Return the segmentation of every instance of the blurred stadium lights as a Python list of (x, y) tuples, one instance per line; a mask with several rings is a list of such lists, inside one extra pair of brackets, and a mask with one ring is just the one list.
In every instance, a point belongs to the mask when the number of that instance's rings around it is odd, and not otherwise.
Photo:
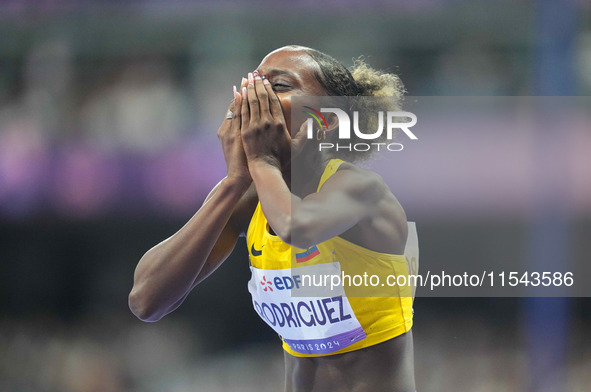
[[(367, 55), (372, 65), (400, 72), (410, 95), (532, 95), (537, 89), (532, 84), (531, 49), (536, 43), (536, 9), (526, 2), (459, 2), (429, 1), (411, 6), (379, 1), (359, 3), (351, 1), (334, 2), (334, 17), (307, 11), (314, 2), (296, 2), (290, 7), (261, 2), (260, 11), (247, 13), (249, 6), (240, 2), (171, 2), (147, 1), (113, 2), (40, 2), (7, 1), (0, 4), (0, 110), (0, 192), (0, 214), (13, 217), (68, 213), (85, 217), (108, 213), (119, 214), (144, 209), (184, 214), (194, 210), (211, 186), (223, 175), (223, 162), (214, 135), (231, 95), (231, 87), (271, 49), (293, 42), (320, 48), (349, 64), (354, 56)], [(154, 179), (163, 177), (168, 187), (153, 186)], [(581, 34), (590, 27), (582, 23), (575, 34)], [(194, 156), (178, 166), (179, 156)], [(590, 86), (581, 84), (583, 94)], [(196, 166), (206, 164), (206, 172)]]

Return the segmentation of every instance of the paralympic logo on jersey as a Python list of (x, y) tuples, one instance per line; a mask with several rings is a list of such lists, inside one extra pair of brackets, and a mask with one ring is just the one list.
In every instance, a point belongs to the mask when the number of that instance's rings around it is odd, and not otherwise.
[[(380, 142), (338, 143), (325, 142), (321, 141), (326, 137), (321, 137), (318, 131), (314, 137), (314, 119), (320, 127), (320, 130), (328, 130), (328, 124), (322, 113), (333, 113), (338, 118), (338, 137), (339, 141), (346, 141), (351, 139), (351, 121), (348, 114), (344, 110), (337, 108), (321, 108), (319, 111), (309, 106), (303, 106), (306, 110), (302, 111), (312, 117), (307, 119), (307, 138), (311, 139), (315, 138), (320, 141), (319, 146), (319, 151), (327, 150), (340, 151), (344, 150), (362, 152), (373, 150), (402, 151), (404, 147), (401, 143), (393, 142), (388, 143)], [(418, 138), (409, 128), (417, 124), (417, 119), (416, 115), (410, 112), (402, 111), (387, 111), (384, 116), (384, 111), (378, 111), (377, 115), (378, 121), (377, 131), (370, 133), (364, 133), (359, 130), (359, 115), (358, 111), (353, 111), (353, 130), (355, 134), (359, 139), (368, 140), (375, 140), (381, 137), (384, 131), (384, 117), (386, 118), (386, 137), (389, 142), (393, 139), (393, 134), (395, 129), (400, 129), (412, 140), (417, 140)], [(410, 121), (404, 122), (399, 121), (403, 119), (410, 119)]]

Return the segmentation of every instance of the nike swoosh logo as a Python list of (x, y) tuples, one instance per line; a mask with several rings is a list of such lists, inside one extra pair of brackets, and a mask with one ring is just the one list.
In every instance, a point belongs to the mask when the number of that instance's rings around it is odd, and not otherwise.
[(251, 254), (254, 256), (261, 256), (262, 254), (262, 247), (261, 250), (256, 250), (254, 246), (254, 244), (253, 242), (251, 249)]

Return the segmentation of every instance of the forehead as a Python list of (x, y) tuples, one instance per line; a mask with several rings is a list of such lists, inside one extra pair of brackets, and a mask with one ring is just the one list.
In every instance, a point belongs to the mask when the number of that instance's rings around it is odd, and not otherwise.
[(264, 75), (275, 71), (279, 71), (293, 74), (297, 78), (306, 83), (316, 82), (315, 74), (319, 69), (317, 63), (304, 51), (285, 48), (281, 48), (270, 53), (265, 57), (257, 68), (258, 72)]

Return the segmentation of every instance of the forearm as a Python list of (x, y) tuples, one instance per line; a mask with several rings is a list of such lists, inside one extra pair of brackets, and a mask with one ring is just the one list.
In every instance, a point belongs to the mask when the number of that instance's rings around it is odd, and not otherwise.
[(364, 174), (338, 173), (331, 177), (331, 181), (323, 186), (323, 192), (315, 192), (301, 198), (291, 192), (277, 166), (263, 161), (249, 162), (249, 168), (265, 216), (274, 232), (285, 242), (296, 247), (305, 249), (339, 235), (353, 227), (361, 220), (372, 216), (381, 194), (380, 179)]
[(246, 185), (226, 178), (219, 183), (211, 196), (191, 219), (176, 233), (171, 237), (152, 248), (144, 255), (138, 264), (134, 276), (134, 286), (130, 295), (129, 302), (133, 313), (143, 320), (150, 321), (155, 321), (174, 309), (190, 290), (200, 273), (233, 212), (236, 205), (247, 189)]
[(302, 201), (300, 198), (292, 194), (285, 181), (279, 168), (263, 161), (249, 162), (249, 169), (256, 188), (260, 203), (266, 218), (274, 232), (285, 242), (291, 244), (292, 224), (292, 207), (297, 208), (297, 204)]

